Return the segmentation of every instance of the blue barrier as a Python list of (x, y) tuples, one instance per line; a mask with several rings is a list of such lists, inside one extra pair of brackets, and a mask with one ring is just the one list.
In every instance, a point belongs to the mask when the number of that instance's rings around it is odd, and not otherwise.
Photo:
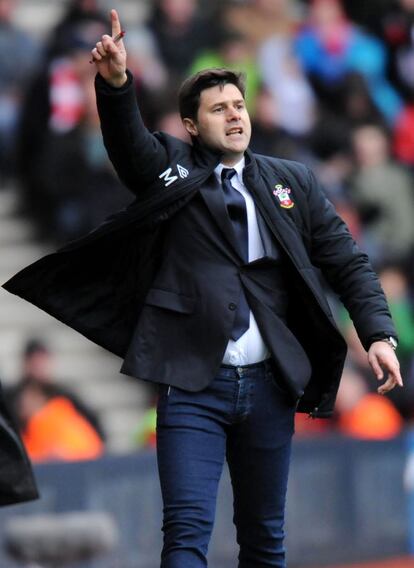
[[(389, 442), (363, 442), (336, 437), (328, 437), (323, 439), (295, 440), (288, 496), (288, 505), (286, 529), (289, 567), (319, 565), (379, 558), (409, 553), (410, 548), (410, 534), (407, 498), (403, 485), (403, 474), (407, 458), (407, 438), (402, 437)], [(4, 528), (6, 520), (13, 516), (50, 512), (97, 510), (111, 513), (118, 524), (120, 536), (119, 547), (109, 556), (81, 566), (84, 568), (158, 568), (161, 545), (161, 499), (157, 475), (155, 455), (150, 451), (138, 454), (119, 457), (107, 457), (94, 462), (60, 463), (37, 466), (35, 470), (42, 495), (41, 499), (32, 503), (5, 508), (0, 511), (0, 541), (4, 540)], [(216, 523), (209, 552), (210, 567), (235, 568), (237, 553), (232, 516), (232, 493), (227, 471), (225, 471), (220, 487)], [(5, 568), (17, 566), (0, 549), (0, 567)]]
[(408, 505), (407, 503), (409, 522), (408, 524), (409, 528), (409, 550), (411, 555), (414, 555), (414, 431), (408, 432), (407, 439), (408, 455), (404, 478), (406, 491), (408, 496)]

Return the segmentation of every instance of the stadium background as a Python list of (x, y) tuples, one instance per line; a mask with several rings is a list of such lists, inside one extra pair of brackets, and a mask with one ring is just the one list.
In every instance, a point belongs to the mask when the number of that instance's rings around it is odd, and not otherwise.
[[(253, 150), (301, 161), (311, 166), (362, 248), (367, 251), (380, 275), (400, 336), (399, 354), (406, 388), (385, 398), (379, 397), (354, 328), (331, 291), (326, 291), (350, 349), (335, 417), (329, 422), (298, 418), (287, 527), (292, 566), (329, 565), (366, 560), (399, 557), (394, 566), (405, 567), (401, 558), (412, 552), (410, 432), (414, 414), (413, 350), (414, 346), (413, 288), (414, 214), (414, 1), (298, 0), (203, 1), (189, 0), (76, 0), (0, 0), (0, 281), (4, 281), (22, 267), (63, 243), (88, 231), (131, 200), (130, 194), (119, 184), (102, 147), (93, 93), (94, 66), (89, 64), (89, 51), (101, 34), (108, 32), (108, 8), (117, 8), (127, 33), (125, 40), (146, 125), (184, 137), (174, 100), (180, 81), (190, 72), (208, 66), (229, 66), (247, 72), (247, 100), (254, 127)], [(4, 529), (13, 516), (99, 507), (110, 511), (130, 537), (120, 541), (127, 556), (118, 549), (96, 566), (145, 567), (144, 559), (134, 559), (134, 520), (142, 520), (148, 531), (135, 540), (143, 555), (149, 542), (157, 552), (158, 508), (154, 454), (154, 392), (143, 384), (118, 374), (121, 362), (32, 307), (0, 291), (0, 378), (44, 486), (44, 497), (38, 503), (4, 510)], [(230, 500), (224, 481), (223, 500), (212, 550), (222, 567), (232, 554)], [(124, 517), (113, 504), (117, 493), (99, 473), (99, 466), (126, 478), (121, 502), (129, 512)], [(44, 440), (44, 432), (58, 432), (63, 418), (90, 441), (86, 448), (62, 436)], [(153, 489), (146, 520), (139, 511), (147, 481)], [(91, 471), (98, 496), (88, 498), (82, 471)], [(65, 482), (64, 498), (58, 496), (59, 479)], [(149, 551), (148, 568), (156, 565)], [(129, 468), (142, 473), (128, 477)], [(75, 498), (85, 490), (85, 499)]]

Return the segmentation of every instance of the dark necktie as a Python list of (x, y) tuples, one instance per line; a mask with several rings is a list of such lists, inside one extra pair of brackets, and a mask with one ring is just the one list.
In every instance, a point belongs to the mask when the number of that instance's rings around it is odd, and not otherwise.
[[(242, 194), (232, 186), (230, 179), (237, 173), (234, 169), (224, 168), (221, 175), (224, 199), (227, 209), (242, 256), (245, 262), (248, 263), (248, 236), (247, 213), (245, 200)], [(231, 336), (233, 340), (237, 340), (246, 332), (249, 327), (249, 320), (250, 310), (242, 287)]]

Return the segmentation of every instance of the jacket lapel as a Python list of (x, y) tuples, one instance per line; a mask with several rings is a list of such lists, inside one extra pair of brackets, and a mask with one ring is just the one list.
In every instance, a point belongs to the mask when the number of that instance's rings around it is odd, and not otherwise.
[(223, 234), (231, 245), (235, 252), (243, 259), (230, 218), (227, 212), (222, 190), (214, 174), (208, 178), (208, 179), (200, 188), (200, 193), (207, 207), (219, 229)]

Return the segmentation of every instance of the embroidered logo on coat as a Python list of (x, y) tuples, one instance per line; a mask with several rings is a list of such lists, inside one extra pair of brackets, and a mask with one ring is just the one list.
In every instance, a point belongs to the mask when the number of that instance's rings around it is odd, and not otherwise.
[(274, 191), (273, 189), (273, 194), (279, 199), (279, 203), (282, 208), (290, 209), (294, 206), (294, 202), (292, 201), (290, 197), (291, 189), (286, 187), (285, 188), (280, 184), (276, 184)]
[(159, 178), (165, 180), (165, 187), (167, 187), (173, 183), (179, 178), (175, 175), (171, 175), (172, 171), (172, 170), (171, 166), (159, 175)]
[[(165, 181), (165, 187), (168, 187), (178, 179), (178, 175), (172, 175), (172, 168), (170, 167), (163, 172), (159, 175), (159, 179), (164, 179)], [(177, 164), (177, 167), (178, 173), (181, 179), (187, 178), (189, 174), (189, 171), (185, 168), (179, 164)]]
[(177, 166), (178, 172), (179, 174), (182, 179), (187, 178), (189, 174), (189, 171), (185, 168), (179, 164), (177, 162)]

